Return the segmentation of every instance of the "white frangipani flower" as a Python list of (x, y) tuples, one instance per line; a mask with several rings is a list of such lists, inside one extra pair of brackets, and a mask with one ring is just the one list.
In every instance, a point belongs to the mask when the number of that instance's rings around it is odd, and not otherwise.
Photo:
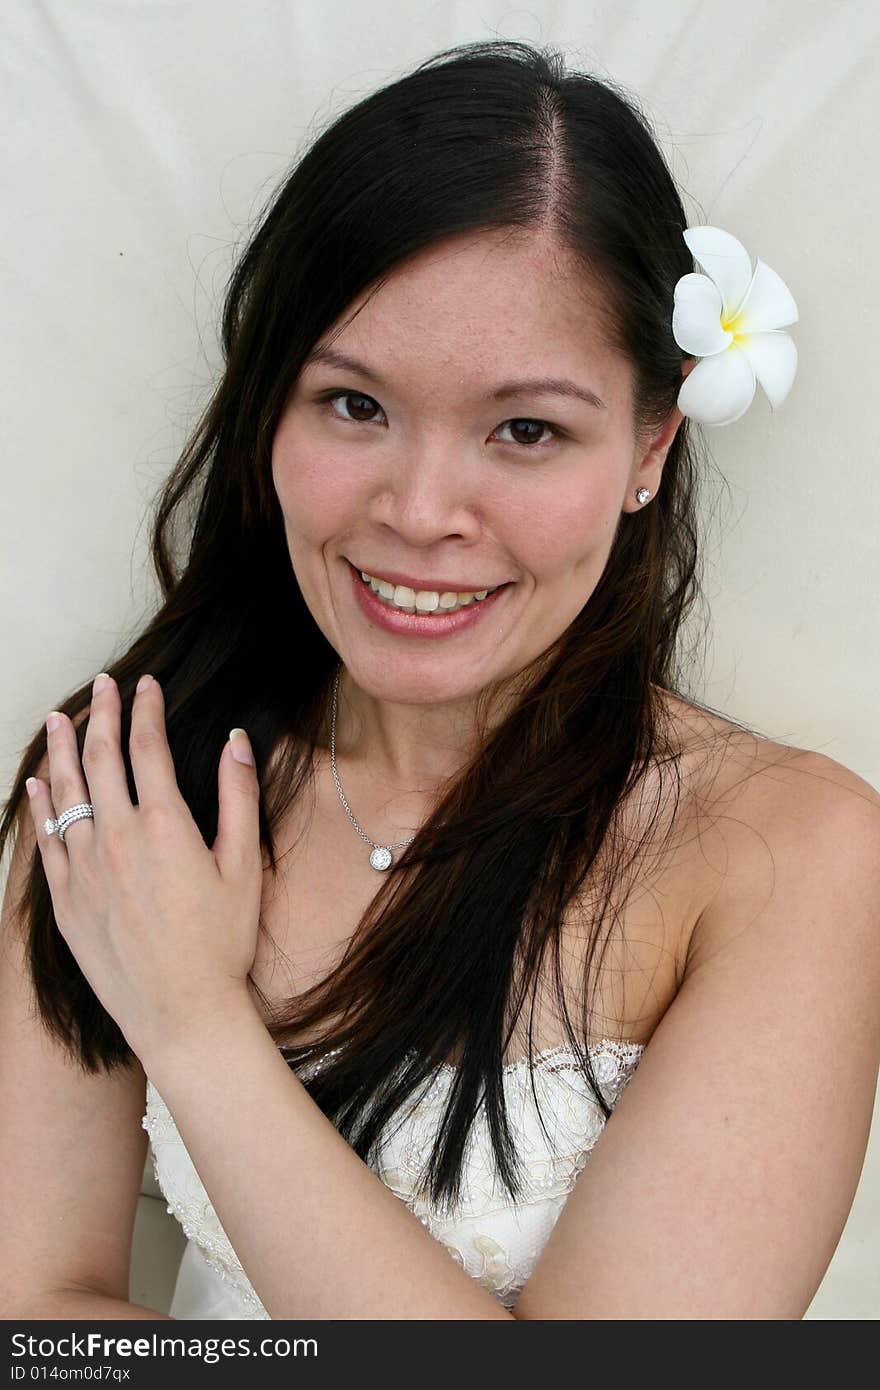
[(795, 300), (779, 275), (759, 259), (753, 273), (747, 249), (732, 235), (713, 226), (698, 226), (684, 230), (684, 239), (694, 258), (707, 273), (688, 273), (675, 284), (672, 329), (676, 343), (686, 352), (702, 359), (691, 369), (680, 390), (677, 403), (681, 413), (706, 426), (733, 423), (745, 413), (753, 399), (758, 379), (774, 410), (783, 403), (793, 384), (798, 360), (795, 342), (782, 328), (799, 320)]

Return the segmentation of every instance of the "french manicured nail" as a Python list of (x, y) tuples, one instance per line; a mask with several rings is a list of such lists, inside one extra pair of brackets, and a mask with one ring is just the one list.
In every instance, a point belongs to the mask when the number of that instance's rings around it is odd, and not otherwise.
[(153, 680), (152, 676), (148, 674), (143, 674), (139, 680), (136, 687), (136, 693), (141, 693)]
[(62, 721), (62, 717), (58, 711), (52, 711), (48, 717), (46, 723), (47, 732), (51, 733), (58, 728)]
[(254, 766), (254, 760), (245, 729), (235, 728), (230, 731), (230, 736), (233, 756), (238, 762)]
[(95, 695), (105, 688), (108, 685), (110, 678), (107, 673), (103, 672), (97, 675), (93, 681), (92, 694)]

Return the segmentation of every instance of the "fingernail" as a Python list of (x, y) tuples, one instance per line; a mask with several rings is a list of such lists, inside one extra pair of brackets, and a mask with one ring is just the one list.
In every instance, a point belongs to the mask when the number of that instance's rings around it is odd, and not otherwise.
[(254, 760), (245, 729), (235, 728), (230, 731), (230, 737), (233, 756), (238, 762), (254, 766)]
[(136, 687), (136, 693), (141, 693), (153, 680), (152, 676), (148, 674), (143, 674), (139, 680)]
[(92, 694), (95, 695), (105, 688), (109, 682), (109, 677), (108, 673), (102, 672), (97, 675), (93, 681)]
[(28, 796), (32, 798), (35, 794), (37, 790), (37, 780), (33, 777), (27, 778), (25, 783)]
[(47, 732), (51, 732), (58, 728), (62, 721), (62, 717), (59, 712), (52, 711), (47, 719), (46, 724)]

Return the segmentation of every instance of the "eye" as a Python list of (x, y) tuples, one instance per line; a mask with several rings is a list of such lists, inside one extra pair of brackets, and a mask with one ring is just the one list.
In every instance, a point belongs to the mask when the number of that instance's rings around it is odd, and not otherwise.
[[(339, 400), (353, 400), (359, 402), (371, 402), (374, 407), (379, 405), (371, 397), (352, 391), (344, 389), (338, 389), (324, 394), (318, 400), (323, 403), (332, 404)], [(365, 421), (352, 420), (350, 416), (340, 416), (334, 409), (333, 414), (340, 419), (347, 419), (354, 423)]]
[[(510, 426), (518, 430), (524, 427), (539, 427), (538, 433), (544, 430), (550, 431), (550, 438), (546, 440), (537, 439), (533, 436), (525, 441), (515, 439), (501, 441), (506, 443), (511, 442), (520, 448), (535, 452), (566, 437), (564, 430), (543, 420), (520, 417), (502, 422), (500, 429)], [(347, 403), (350, 399), (361, 403), (370, 402), (374, 408), (382, 409), (372, 397), (343, 388), (339, 388), (322, 394), (318, 399), (321, 404), (335, 405), (336, 401), (344, 400), (348, 409)], [(350, 423), (371, 423), (368, 419), (341, 415), (334, 409), (332, 413), (338, 419), (346, 420)], [(364, 408), (362, 404), (354, 409), (359, 410)]]
[(524, 443), (514, 438), (513, 442), (521, 447), (531, 448), (533, 450), (540, 449), (565, 437), (563, 431), (557, 427), (543, 420), (519, 417), (505, 422), (499, 428), (511, 427), (518, 430), (524, 427), (538, 427), (539, 431), (547, 429), (550, 433), (550, 440), (537, 441), (534, 437)]

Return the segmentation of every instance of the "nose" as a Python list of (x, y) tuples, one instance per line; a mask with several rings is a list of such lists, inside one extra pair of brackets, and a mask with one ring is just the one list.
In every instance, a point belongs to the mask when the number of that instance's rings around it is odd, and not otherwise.
[(481, 522), (476, 461), (467, 459), (467, 451), (447, 443), (422, 444), (405, 453), (401, 451), (388, 464), (388, 470), (373, 500), (372, 519), (390, 528), (415, 551), (425, 549), (435, 542), (451, 538), (472, 542), (480, 536)]

